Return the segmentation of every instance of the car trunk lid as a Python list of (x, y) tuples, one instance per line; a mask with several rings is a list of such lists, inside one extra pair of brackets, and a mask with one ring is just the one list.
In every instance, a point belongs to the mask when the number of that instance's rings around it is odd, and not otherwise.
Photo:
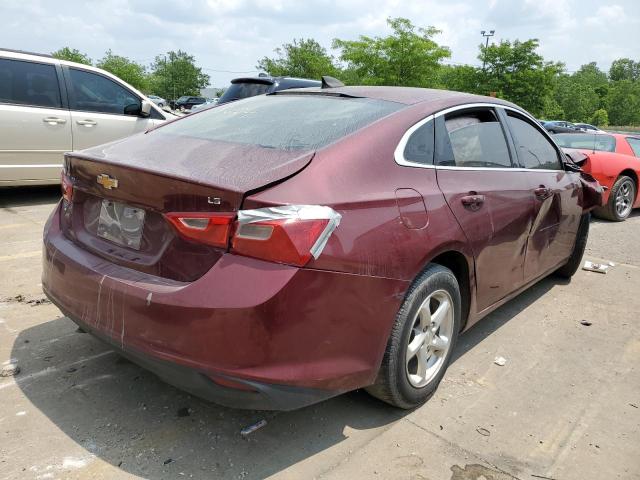
[(66, 174), (73, 180), (73, 202), (64, 206), (62, 226), (66, 236), (82, 247), (114, 263), (155, 275), (182, 281), (196, 280), (214, 265), (226, 249), (183, 238), (165, 216), (176, 212), (219, 213), (233, 216), (240, 208), (245, 195), (295, 174), (310, 162), (314, 152), (288, 151), (181, 136), (138, 136), (80, 152), (68, 153), (65, 160)]

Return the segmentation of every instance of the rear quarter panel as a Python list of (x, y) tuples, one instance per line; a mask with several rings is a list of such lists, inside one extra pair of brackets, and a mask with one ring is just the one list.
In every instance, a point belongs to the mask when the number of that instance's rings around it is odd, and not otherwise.
[[(617, 153), (596, 151), (582, 150), (589, 158), (584, 165), (583, 169), (594, 177), (599, 183), (607, 188), (603, 195), (603, 204), (607, 202), (613, 186), (617, 178), (624, 172), (635, 172), (636, 187), (638, 186), (637, 180), (640, 176), (640, 159), (634, 156)], [(634, 207), (640, 206), (640, 189), (636, 188), (636, 198)]]

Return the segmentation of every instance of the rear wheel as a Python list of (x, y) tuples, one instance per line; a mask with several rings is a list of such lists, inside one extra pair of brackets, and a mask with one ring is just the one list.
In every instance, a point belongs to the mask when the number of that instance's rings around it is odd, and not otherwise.
[(407, 409), (415, 407), (423, 403), (433, 394), (444, 375), (450, 361), (460, 327), (461, 301), (459, 286), (455, 276), (450, 270), (439, 265), (431, 264), (412, 285), (398, 313), (390, 335), (384, 356), (375, 384), (366, 389), (370, 394), (392, 405)]
[(636, 196), (636, 184), (634, 180), (628, 176), (622, 175), (615, 182), (611, 190), (607, 204), (594, 210), (595, 215), (602, 218), (613, 221), (624, 221), (631, 213)]
[(571, 278), (577, 271), (580, 266), (587, 242), (589, 229), (590, 217), (589, 213), (582, 215), (577, 233), (573, 251), (566, 264), (559, 268), (556, 272), (557, 275), (566, 278)]

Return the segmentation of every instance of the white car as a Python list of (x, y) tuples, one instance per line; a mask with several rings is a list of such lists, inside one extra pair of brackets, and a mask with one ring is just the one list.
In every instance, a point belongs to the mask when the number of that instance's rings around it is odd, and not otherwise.
[(207, 99), (206, 102), (198, 105), (194, 105), (191, 109), (190, 112), (192, 113), (199, 110), (214, 106), (218, 103), (218, 98), (213, 98), (215, 99)]
[(175, 116), (162, 110), (143, 94), (115, 76), (103, 70), (85, 65), (56, 59), (50, 56), (0, 49), (0, 186), (34, 185), (59, 183), (64, 152), (84, 149), (144, 131)]
[(162, 108), (167, 105), (168, 105), (168, 102), (163, 98), (156, 95), (148, 95), (147, 97), (154, 103), (159, 107)]

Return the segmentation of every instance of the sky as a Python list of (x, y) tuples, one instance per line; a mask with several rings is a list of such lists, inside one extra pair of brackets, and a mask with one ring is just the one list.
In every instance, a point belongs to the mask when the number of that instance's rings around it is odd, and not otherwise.
[(492, 41), (536, 38), (540, 40), (540, 52), (546, 59), (565, 63), (568, 71), (575, 71), (583, 64), (594, 61), (607, 71), (613, 59), (624, 57), (640, 60), (640, 0), (615, 0), (611, 3), (593, 0), (343, 0), (334, 2), (321, 0), (0, 0), (0, 47), (47, 53), (66, 46), (80, 50), (95, 60), (101, 59), (107, 49), (147, 65), (160, 53), (180, 49), (194, 55), (198, 64), (211, 78), (211, 86), (225, 87), (232, 78), (259, 73), (255, 67), (260, 58), (272, 55), (275, 48), (296, 38), (314, 38), (329, 50), (333, 38), (356, 39), (359, 35), (384, 36), (390, 32), (386, 22), (387, 17), (407, 17), (417, 26), (434, 26), (443, 32), (434, 39), (452, 50), (451, 63), (477, 64), (478, 46), (482, 41), (481, 30), (496, 30)]

